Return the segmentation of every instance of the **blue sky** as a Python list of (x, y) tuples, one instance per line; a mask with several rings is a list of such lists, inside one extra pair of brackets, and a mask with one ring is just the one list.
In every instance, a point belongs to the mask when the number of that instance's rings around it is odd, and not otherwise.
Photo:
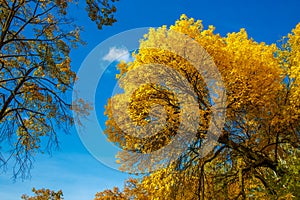
[[(222, 35), (226, 35), (226, 33), (237, 31), (241, 28), (246, 28), (249, 36), (260, 42), (273, 43), (292, 30), (300, 20), (300, 15), (299, 10), (300, 4), (300, 0), (288, 0), (284, 1), (280, 0), (243, 1), (233, 0), (226, 1), (220, 0), (212, 1), (190, 0), (154, 0), (150, 1), (138, 0), (122, 0), (116, 4), (118, 10), (116, 16), (119, 21), (111, 27), (105, 27), (100, 31), (96, 29), (96, 25), (89, 21), (86, 14), (82, 8), (72, 9), (72, 14), (77, 20), (79, 25), (84, 26), (85, 32), (81, 35), (88, 44), (73, 51), (71, 57), (74, 70), (77, 71), (84, 60), (88, 55), (96, 46), (110, 37), (123, 31), (143, 27), (157, 27), (163, 25), (171, 25), (184, 13), (189, 17), (203, 20), (204, 26), (213, 25), (216, 27), (216, 31)], [(50, 188), (56, 190), (63, 189), (65, 199), (70, 200), (93, 199), (96, 192), (108, 188), (115, 186), (122, 186), (124, 181), (129, 175), (110, 168), (104, 165), (92, 156), (84, 146), (79, 137), (75, 128), (71, 128), (70, 135), (64, 135), (60, 136), (61, 148), (59, 151), (55, 151), (52, 156), (46, 155), (38, 155), (34, 164), (34, 168), (31, 173), (32, 178), (29, 180), (13, 182), (9, 173), (0, 175), (0, 200), (12, 200), (19, 199), (23, 193), (29, 194), (32, 187), (41, 188), (41, 187)], [(106, 93), (102, 87), (97, 89), (96, 101), (100, 103), (96, 105), (101, 115), (104, 104), (111, 90), (110, 86), (114, 86), (114, 70), (112, 70), (105, 80), (108, 86)], [(103, 155), (111, 155), (112, 151), (101, 146)], [(104, 123), (104, 117), (99, 117), (101, 127)], [(99, 54), (99, 58), (93, 58), (95, 62), (102, 57)], [(110, 59), (109, 55), (106, 59)]]

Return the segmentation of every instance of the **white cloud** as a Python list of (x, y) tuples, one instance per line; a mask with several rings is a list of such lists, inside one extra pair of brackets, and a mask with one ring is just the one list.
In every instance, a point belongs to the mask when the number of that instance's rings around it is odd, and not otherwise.
[(127, 62), (131, 61), (131, 59), (130, 52), (126, 49), (128, 48), (123, 47), (119, 48), (115, 47), (111, 47), (109, 50), (109, 51), (103, 58), (103, 60), (111, 62), (116, 61), (122, 61), (120, 60)]

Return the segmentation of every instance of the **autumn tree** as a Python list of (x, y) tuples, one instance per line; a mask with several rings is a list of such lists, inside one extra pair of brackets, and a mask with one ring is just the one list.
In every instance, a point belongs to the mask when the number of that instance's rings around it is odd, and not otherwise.
[[(73, 122), (70, 110), (75, 109), (81, 109), (83, 114), (87, 114), (87, 106), (83, 101), (79, 101), (72, 108), (70, 100), (66, 95), (71, 89), (77, 75), (71, 70), (70, 50), (83, 43), (80, 37), (80, 29), (68, 15), (70, 5), (75, 7), (78, 1), (64, 0), (0, 0), (0, 7), (0, 120), (0, 167), (2, 171), (10, 160), (13, 165), (13, 173), (15, 177), (25, 178), (31, 168), (33, 155), (42, 151), (49, 151), (58, 145), (58, 137), (57, 130), (61, 129), (66, 131)], [(113, 15), (117, 8), (108, 0), (86, 0), (86, 8), (89, 18), (96, 23), (99, 29), (107, 25), (112, 25), (116, 20)]]
[[(183, 15), (176, 23), (168, 28), (164, 26), (150, 31), (140, 43), (140, 49), (133, 54), (134, 62), (120, 63), (119, 86), (123, 89), (122, 93), (115, 94), (108, 102), (106, 108), (107, 121), (105, 133), (109, 140), (124, 149), (117, 155), (122, 170), (133, 173), (146, 172), (146, 175), (137, 182), (138, 188), (146, 193), (145, 199), (282, 199), (299, 198), (299, 167), (300, 145), (299, 141), (300, 129), (300, 24), (278, 44), (259, 43), (248, 37), (245, 29), (222, 36), (214, 32), (213, 25), (204, 30), (201, 22)], [(211, 64), (211, 58), (219, 72), (207, 70), (202, 73), (195, 69), (200, 62), (200, 68)], [(174, 145), (183, 151), (176, 155), (171, 147), (168, 153), (161, 153), (166, 146), (175, 141)], [(212, 139), (213, 148), (207, 153), (203, 148)], [(206, 57), (198, 49), (200, 45), (212, 58)], [(218, 117), (225, 111), (225, 120), (218, 124)], [(216, 93), (217, 89), (211, 89), (212, 85), (217, 85), (224, 93)], [(217, 80), (217, 73), (221, 74), (223, 86)], [(220, 110), (215, 110), (214, 106), (218, 103), (222, 105)], [(182, 138), (178, 137), (180, 129), (186, 135)], [(210, 126), (215, 126), (217, 131), (211, 131)], [(204, 76), (212, 77), (210, 82)], [(155, 152), (160, 152), (154, 157)], [(192, 102), (196, 102), (196, 107)]]
[(147, 199), (147, 194), (145, 190), (141, 187), (141, 185), (137, 179), (133, 179), (131, 178), (127, 180), (126, 179), (123, 190), (122, 192), (118, 187), (114, 187), (112, 190), (108, 189), (105, 190), (96, 194), (94, 200), (99, 200), (116, 199), (120, 200), (137, 199)]
[(49, 189), (37, 189), (33, 188), (32, 191), (34, 194), (34, 196), (29, 196), (24, 194), (21, 198), (23, 200), (63, 200), (63, 192), (60, 190), (56, 192)]

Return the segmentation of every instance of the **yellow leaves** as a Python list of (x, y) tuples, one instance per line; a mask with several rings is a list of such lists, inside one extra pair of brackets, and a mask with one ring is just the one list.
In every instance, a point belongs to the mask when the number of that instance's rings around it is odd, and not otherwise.
[(180, 20), (182, 20), (186, 21), (188, 18), (186, 14), (182, 14), (180, 17)]
[(37, 127), (34, 126), (34, 120), (32, 119), (28, 120), (26, 120), (25, 119), (24, 124), (26, 127), (19, 127), (17, 131), (17, 135), (19, 139), (20, 143), (26, 150), (27, 151), (34, 151), (40, 147), (39, 143), (40, 141), (40, 139), (35, 138), (43, 135), (41, 130), (41, 134), (34, 134), (30, 131), (39, 131)]
[(267, 45), (263, 43), (257, 44), (253, 39), (249, 39), (245, 29), (241, 29), (239, 33), (232, 33), (228, 34), (224, 41), (225, 46), (221, 48), (224, 53), (216, 55), (215, 60), (216, 64), (220, 63), (219, 68), (227, 85), (227, 89), (231, 92), (235, 93), (235, 97), (232, 96), (228, 99), (239, 99), (239, 102), (245, 102), (243, 104), (236, 102), (237, 109), (249, 101), (253, 105), (263, 106), (261, 102), (271, 102), (280, 89), (281, 85), (282, 77), (281, 78), (282, 71), (278, 62), (274, 56), (277, 49), (274, 45)]
[(66, 73), (70, 72), (70, 62), (71, 62), (69, 57), (66, 57), (65, 60), (58, 64), (56, 64), (56, 66), (61, 72), (65, 72)]
[(69, 57), (67, 55), (66, 58), (61, 62), (55, 65), (55, 69), (52, 69), (52, 74), (50, 75), (54, 77), (53, 78), (59, 77), (58, 80), (58, 82), (56, 86), (59, 89), (63, 92), (65, 92), (67, 89), (68, 85), (69, 85), (76, 80), (76, 74), (71, 69), (71, 61)]
[[(207, 29), (203, 29), (201, 22), (183, 15), (170, 29), (183, 33), (187, 36), (192, 38), (208, 52), (217, 66), (225, 85), (225, 91), (228, 97), (226, 104), (226, 127), (220, 131), (225, 132), (228, 136), (229, 143), (220, 140), (220, 145), (206, 157), (199, 158), (197, 153), (207, 136), (207, 128), (212, 120), (211, 111), (212, 97), (207, 96), (207, 86), (193, 65), (177, 53), (185, 53), (195, 57), (200, 55), (193, 55), (195, 49), (190, 49), (181, 44), (178, 40), (166, 26), (156, 29), (150, 29), (148, 33), (140, 43), (140, 49), (134, 55), (135, 60), (131, 63), (119, 63), (121, 86), (125, 93), (115, 95), (108, 103), (105, 113), (108, 117), (105, 131), (110, 141), (120, 144), (123, 149), (148, 153), (159, 149), (172, 141), (183, 116), (191, 123), (195, 121), (187, 114), (181, 112), (184, 102), (178, 100), (178, 96), (183, 95), (185, 100), (190, 98), (187, 85), (183, 84), (178, 77), (170, 72), (165, 74), (164, 69), (168, 67), (177, 72), (186, 79), (196, 93), (197, 105), (201, 110), (197, 112), (199, 128), (197, 134), (197, 142), (180, 157), (176, 167), (170, 166), (151, 173), (141, 181), (141, 186), (149, 195), (150, 199), (171, 199), (172, 192), (182, 192), (182, 199), (193, 199), (197, 190), (200, 186), (206, 190), (205, 199), (225, 199), (223, 192), (230, 196), (238, 196), (245, 186), (245, 195), (253, 195), (262, 199), (270, 199), (269, 194), (261, 191), (264, 186), (259, 178), (250, 176), (253, 170), (267, 180), (275, 170), (264, 165), (256, 166), (261, 160), (277, 157), (284, 158), (285, 153), (280, 146), (275, 152), (273, 143), (277, 140), (284, 141), (297, 141), (296, 136), (299, 129), (300, 105), (299, 75), (300, 51), (299, 46), (300, 25), (288, 36), (287, 48), (281, 51), (275, 44), (258, 43), (249, 37), (245, 29), (235, 33), (231, 33), (224, 37), (214, 33), (215, 28), (211, 26)], [(145, 168), (139, 159), (133, 158), (126, 151), (119, 153), (117, 162), (122, 165), (122, 169)], [(127, 133), (136, 136), (144, 136), (134, 128), (141, 130), (155, 120), (160, 124), (164, 125), (156, 135), (145, 138), (131, 137)], [(179, 94), (167, 87), (173, 83), (169, 77), (185, 89), (183, 94)], [(141, 72), (147, 66), (155, 63), (161, 64), (159, 68)], [(160, 105), (162, 109), (155, 115), (150, 115), (153, 105)], [(225, 150), (215, 156), (216, 151), (226, 145)], [(195, 107), (189, 106), (186, 113), (195, 111)], [(169, 50), (172, 45), (176, 46), (176, 53)], [(162, 162), (173, 153), (163, 155)], [(205, 161), (209, 162), (204, 167), (204, 172), (200, 169)], [(167, 80), (163, 86), (156, 80)], [(160, 119), (164, 111), (166, 115), (165, 120)], [(189, 124), (185, 128), (186, 133), (190, 131)], [(150, 81), (144, 84), (139, 79)], [(249, 171), (245, 170), (249, 166), (253, 167)], [(201, 172), (205, 179), (200, 180)], [(156, 161), (149, 160), (149, 165)], [(149, 75), (157, 75), (147, 79)], [(225, 189), (222, 180), (226, 185)]]
[[(21, 175), (25, 177), (29, 167), (34, 152), (38, 152), (39, 140), (46, 134), (48, 141), (42, 142), (44, 149), (51, 151), (52, 144), (57, 144), (56, 135), (56, 131), (62, 128), (66, 131), (73, 120), (71, 117), (70, 102), (63, 93), (70, 90), (75, 80), (75, 73), (71, 69), (70, 50), (82, 42), (80, 39), (79, 30), (70, 18), (61, 14), (66, 14), (66, 7), (69, 2), (76, 2), (72, 0), (53, 0), (31, 1), (19, 0), (17, 1), (6, 1), (7, 5), (0, 8), (1, 22), (0, 29), (3, 34), (0, 40), (1, 46), (0, 61), (1, 65), (0, 76), (0, 90), (1, 96), (0, 101), (0, 123), (5, 129), (1, 130), (3, 135), (2, 142), (7, 143), (6, 147), (8, 152), (12, 152), (12, 156), (8, 154), (3, 157), (4, 164), (9, 159), (14, 160), (11, 165), (17, 168), (15, 176)], [(82, 113), (87, 115), (86, 108)], [(16, 151), (19, 155), (13, 155)], [(3, 164), (0, 168), (4, 168)]]
[(200, 20), (195, 21), (193, 18), (189, 18), (184, 14), (182, 14), (180, 18), (180, 19), (175, 22), (175, 25), (170, 26), (170, 30), (173, 30), (178, 31), (182, 33), (187, 35), (192, 38), (197, 38), (195, 37), (199, 36), (200, 32), (203, 28), (202, 21)]
[(298, 23), (294, 29), (293, 29), (291, 34), (288, 34), (289, 43), (295, 48), (298, 48), (299, 50), (299, 46), (296, 44), (299, 44), (300, 38), (300, 22), (299, 25)]
[(40, 91), (41, 89), (37, 84), (33, 83), (25, 83), (21, 90), (24, 94), (24, 98), (25, 97), (27, 101), (32, 101), (37, 100), (42, 101), (44, 100), (44, 96)]
[(45, 73), (43, 68), (40, 66), (39, 66), (37, 70), (34, 71), (33, 75), (36, 76), (41, 77), (45, 77)]
[(54, 16), (50, 14), (48, 14), (46, 20), (49, 24), (53, 23), (54, 19)]
[(283, 96), (286, 95), (285, 98), (288, 104), (284, 106), (284, 111), (280, 113), (281, 118), (280, 122), (284, 124), (299, 124), (300, 115), (299, 117), (300, 109), (300, 78), (299, 80), (300, 74), (300, 33), (300, 22), (292, 31), (288, 36), (284, 38), (286, 42), (282, 45), (282, 49), (278, 53), (278, 58), (280, 59), (280, 63), (284, 72), (282, 76), (284, 78), (284, 82), (287, 88), (283, 88)]
[(67, 67), (69, 66), (63, 65), (64, 66), (60, 67), (60, 71), (63, 72), (69, 72), (70, 70), (71, 69)]
[(62, 190), (59, 190), (56, 192), (49, 189), (43, 189), (45, 188), (39, 189), (37, 189), (33, 188), (32, 191), (34, 194), (34, 196), (30, 197), (27, 195), (23, 194), (21, 198), (21, 199), (26, 200), (62, 200), (63, 198), (63, 194)]
[(121, 162), (118, 158), (116, 161), (117, 164), (120, 164)]
[(75, 41), (80, 41), (80, 30), (78, 27), (75, 31), (74, 36), (75, 34)]
[(277, 200), (294, 200), (295, 198), (295, 196), (291, 193), (289, 193), (285, 195), (278, 198), (280, 199)]
[(121, 61), (117, 66), (120, 71), (120, 74), (117, 74), (116, 77), (117, 78), (119, 79), (121, 76), (127, 72), (127, 65), (128, 67), (127, 63), (126, 63), (123, 61)]

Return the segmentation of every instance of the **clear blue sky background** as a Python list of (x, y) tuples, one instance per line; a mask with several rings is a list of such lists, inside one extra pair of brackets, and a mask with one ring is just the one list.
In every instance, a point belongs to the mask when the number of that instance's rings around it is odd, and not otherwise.
[[(116, 16), (119, 21), (111, 27), (106, 27), (100, 31), (96, 29), (96, 25), (89, 21), (87, 15), (81, 7), (72, 10), (72, 15), (76, 17), (79, 25), (84, 26), (85, 32), (82, 34), (83, 38), (88, 44), (73, 51), (71, 59), (75, 70), (77, 70), (90, 51), (101, 42), (110, 37), (123, 31), (135, 28), (152, 26), (171, 25), (184, 13), (189, 17), (203, 20), (204, 26), (213, 25), (216, 27), (216, 31), (222, 35), (226, 35), (226, 33), (237, 31), (241, 28), (246, 28), (249, 36), (260, 42), (273, 43), (291, 31), (300, 20), (300, 0), (260, 0), (250, 1), (230, 0), (226, 1), (220, 0), (211, 1), (193, 0), (154, 0), (150, 1), (140, 0), (122, 0), (116, 4), (118, 10)], [(61, 149), (53, 153), (51, 157), (48, 155), (37, 155), (32, 172), (32, 178), (29, 180), (13, 182), (9, 173), (5, 174), (0, 174), (0, 200), (12, 200), (19, 199), (23, 193), (30, 193), (32, 187), (40, 188), (44, 187), (56, 190), (63, 189), (65, 200), (74, 200), (93, 199), (96, 192), (108, 188), (115, 186), (122, 186), (124, 180), (130, 176), (107, 167), (95, 159), (88, 152), (80, 140), (75, 129), (73, 128), (70, 135), (60, 137), (61, 145)], [(101, 102), (106, 102), (104, 96)], [(113, 84), (113, 80), (107, 83), (108, 84)], [(104, 106), (100, 104), (96, 107)], [(103, 148), (103, 152), (108, 151)]]

